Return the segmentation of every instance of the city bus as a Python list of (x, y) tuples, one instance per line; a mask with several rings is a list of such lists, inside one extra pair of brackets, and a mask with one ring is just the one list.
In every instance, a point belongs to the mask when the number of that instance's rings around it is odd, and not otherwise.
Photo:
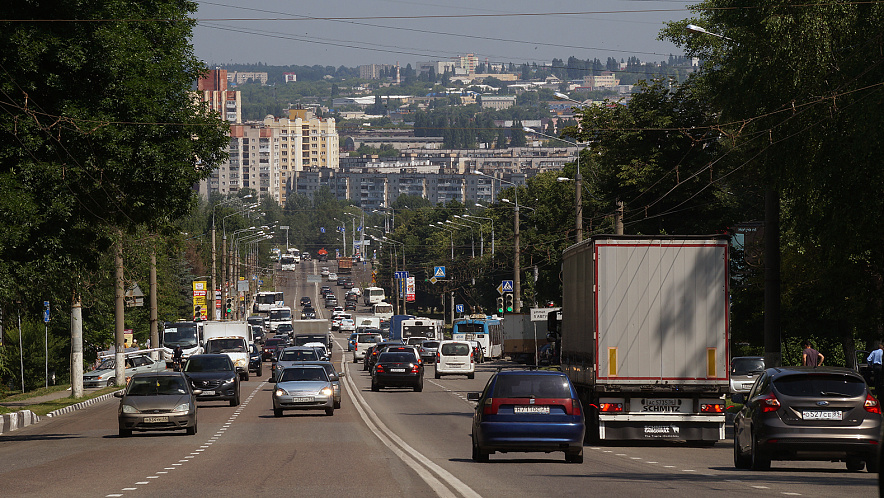
[(401, 340), (407, 344), (410, 337), (423, 337), (429, 340), (441, 340), (442, 336), (439, 321), (426, 318), (414, 318), (410, 319), (406, 319), (401, 322)]
[(254, 313), (268, 313), (272, 307), (281, 307), (285, 305), (283, 292), (267, 291), (263, 291), (256, 294), (253, 310)]
[(483, 349), (483, 354), (485, 358), (500, 358), (502, 354), (503, 327), (499, 320), (488, 318), (484, 315), (474, 315), (467, 319), (456, 320), (453, 325), (452, 336), (453, 340), (470, 341), (477, 341)]

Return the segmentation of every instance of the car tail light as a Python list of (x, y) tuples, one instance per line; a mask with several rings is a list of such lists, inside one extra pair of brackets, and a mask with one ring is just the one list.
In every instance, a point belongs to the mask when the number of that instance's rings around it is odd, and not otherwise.
[(569, 415), (576, 416), (581, 415), (581, 405), (579, 400), (571, 397), (570, 403), (570, 407), (566, 407), (566, 411)]
[(474, 363), (474, 358), (473, 351), (471, 351), (470, 354), (470, 363)]
[(419, 373), (419, 365), (417, 364), (413, 364), (412, 366), (411, 373), (415, 373), (415, 374)]
[(500, 402), (495, 402), (496, 400), (492, 398), (486, 398), (484, 405), (483, 412), (484, 415), (496, 415), (498, 411), (499, 406)]
[(623, 403), (600, 403), (599, 408), (600, 412), (623, 412)]
[(701, 404), (701, 412), (706, 413), (723, 413), (724, 409), (723, 404), (707, 404), (703, 403), (705, 404)]
[(382, 364), (377, 364), (375, 368), (376, 373), (384, 373), (385, 371), (385, 370)]
[(762, 413), (774, 412), (780, 408), (780, 403), (777, 399), (773, 392), (759, 399), (759, 405), (761, 409)]
[(880, 402), (871, 395), (867, 393), (867, 397), (864, 403), (864, 407), (867, 412), (878, 414), (880, 415), (882, 413), (881, 411)]

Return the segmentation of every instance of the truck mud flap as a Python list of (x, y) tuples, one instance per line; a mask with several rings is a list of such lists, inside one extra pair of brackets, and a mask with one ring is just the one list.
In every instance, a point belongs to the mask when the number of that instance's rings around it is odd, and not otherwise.
[(667, 422), (654, 421), (640, 422), (635, 421), (625, 422), (619, 421), (615, 422), (601, 420), (599, 424), (599, 435), (602, 440), (671, 440), (704, 441), (716, 441), (724, 439), (724, 424), (712, 422), (681, 422), (677, 421)]

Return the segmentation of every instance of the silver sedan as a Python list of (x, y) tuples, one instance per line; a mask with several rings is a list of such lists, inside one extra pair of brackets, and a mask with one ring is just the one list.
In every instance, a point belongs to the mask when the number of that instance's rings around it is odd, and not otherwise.
[(284, 410), (325, 410), (327, 416), (334, 415), (334, 388), (324, 367), (320, 365), (299, 365), (285, 368), (277, 379), (277, 383), (272, 395), (274, 416), (281, 417)]

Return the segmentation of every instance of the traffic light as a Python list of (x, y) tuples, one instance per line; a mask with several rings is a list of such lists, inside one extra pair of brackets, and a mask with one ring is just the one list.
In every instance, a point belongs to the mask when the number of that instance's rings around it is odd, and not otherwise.
[(233, 306), (232, 302), (232, 298), (229, 298), (229, 296), (226, 300), (226, 313), (230, 314), (231, 312), (232, 314), (232, 306)]
[(506, 293), (505, 296), (505, 307), (507, 312), (512, 312), (514, 308), (514, 297), (512, 293)]
[(497, 311), (502, 314), (504, 310), (504, 299), (502, 296), (497, 298)]

